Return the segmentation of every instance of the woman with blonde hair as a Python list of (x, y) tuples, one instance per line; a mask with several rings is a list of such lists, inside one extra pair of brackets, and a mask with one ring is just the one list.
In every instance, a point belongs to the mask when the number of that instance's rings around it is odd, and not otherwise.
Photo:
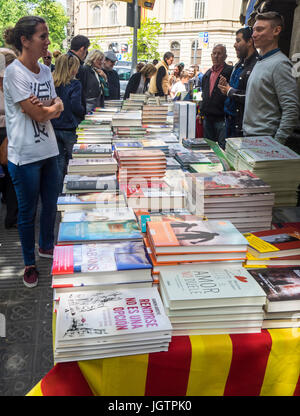
[(96, 107), (104, 107), (104, 97), (109, 95), (107, 80), (107, 76), (102, 69), (102, 65), (104, 60), (104, 55), (102, 51), (95, 49), (89, 52), (85, 60), (85, 63), (83, 67), (83, 85), (84, 93), (86, 101), (86, 111), (88, 112), (92, 111)]
[(144, 94), (148, 89), (151, 77), (157, 72), (157, 68), (152, 64), (151, 63), (144, 65), (142, 69), (138, 72), (132, 75), (128, 82), (125, 92), (124, 96), (124, 100), (128, 98), (129, 98), (130, 94), (133, 93), (140, 94)]
[(81, 101), (82, 86), (79, 80), (75, 79), (80, 64), (78, 59), (74, 56), (66, 54), (62, 54), (57, 58), (55, 68), (52, 74), (53, 76), (54, 84), (57, 96), (60, 97), (64, 105), (64, 109), (59, 118), (53, 119), (52, 123), (56, 137), (59, 151), (58, 161), (59, 169), (59, 190), (62, 190), (64, 176), (66, 173), (68, 163), (72, 156), (73, 145), (77, 142), (76, 129), (83, 116), (84, 118), (85, 110)]

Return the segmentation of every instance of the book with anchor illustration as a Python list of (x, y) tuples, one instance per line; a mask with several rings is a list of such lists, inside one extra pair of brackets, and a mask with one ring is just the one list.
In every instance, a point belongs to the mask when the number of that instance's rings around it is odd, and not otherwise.
[(195, 253), (202, 253), (213, 252), (217, 253), (224, 252), (241, 252), (246, 253), (248, 244), (246, 239), (235, 227), (230, 221), (224, 220), (204, 220), (202, 221), (163, 222), (147, 222), (147, 235), (151, 245), (156, 255)]
[(61, 293), (57, 306), (54, 358), (55, 362), (73, 361), (118, 356), (140, 354), (162, 351), (167, 351), (171, 339), (172, 327), (168, 317), (166, 316), (160, 296), (156, 288), (136, 288), (130, 289), (88, 291)]

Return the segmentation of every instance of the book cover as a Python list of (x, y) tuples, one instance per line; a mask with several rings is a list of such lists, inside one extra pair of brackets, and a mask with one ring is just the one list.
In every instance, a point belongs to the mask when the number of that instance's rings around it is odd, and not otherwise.
[(73, 212), (72, 211), (66, 212), (60, 222), (81, 222), (86, 221), (91, 222), (95, 221), (98, 222), (102, 221), (106, 222), (136, 220), (135, 214), (132, 208), (126, 207), (121, 207), (117, 208), (100, 208), (87, 211), (82, 210)]
[(163, 306), (160, 297), (156, 288), (145, 288), (141, 289), (128, 289), (109, 291), (82, 292), (61, 294), (57, 315), (55, 346), (58, 347), (61, 341), (70, 341), (94, 339), (100, 343), (113, 338), (123, 336), (128, 337), (137, 335), (146, 334), (151, 338), (151, 334), (163, 333), (166, 336), (170, 336), (172, 328), (170, 321), (164, 312)]
[(266, 293), (267, 299), (266, 310), (267, 312), (286, 311), (297, 311), (300, 307), (300, 268), (282, 268), (278, 268), (248, 269), (249, 272)]
[(142, 242), (132, 241), (126, 242), (103, 244), (85, 244), (65, 246), (55, 246), (52, 269), (52, 276), (63, 276), (76, 274), (112, 272), (123, 270), (151, 269), (151, 264), (145, 252), (144, 246)]
[(272, 230), (266, 230), (243, 234), (249, 243), (249, 252), (256, 257), (260, 258), (275, 257), (291, 256), (295, 255), (300, 254), (300, 233), (298, 229), (294, 227), (283, 227), (283, 228)]
[(108, 192), (102, 193), (96, 192), (92, 193), (65, 195), (59, 195), (57, 205), (72, 205), (76, 204), (85, 205), (94, 205), (98, 203), (101, 204), (117, 204), (123, 200), (124, 200), (124, 195), (116, 192)]
[(243, 268), (230, 267), (222, 269), (211, 266), (204, 270), (173, 272), (165, 271), (161, 268), (161, 280), (162, 286), (170, 307), (177, 305), (186, 305), (186, 308), (195, 306), (199, 307), (207, 305), (205, 301), (212, 300), (216, 302), (220, 301), (220, 306), (223, 300), (231, 300), (234, 305), (234, 299), (245, 300), (248, 298), (255, 302), (255, 298), (259, 304), (263, 305), (266, 301), (266, 295), (264, 291), (248, 271)]
[(73, 242), (96, 241), (111, 241), (131, 239), (139, 240), (143, 238), (136, 220), (128, 220), (130, 221), (110, 222), (63, 222), (59, 224), (58, 240), (58, 245), (65, 242), (69, 243)]
[(227, 251), (246, 250), (248, 243), (244, 236), (238, 231), (230, 221), (222, 220), (208, 220), (206, 221), (164, 222), (147, 222), (147, 234), (151, 240), (156, 252), (167, 252), (174, 251), (179, 252), (188, 252)]
[(110, 146), (105, 145), (101, 144), (74, 144), (72, 152), (74, 156), (78, 155), (95, 154), (104, 154), (104, 155), (113, 153), (112, 152), (112, 147)]
[(218, 194), (233, 193), (245, 193), (249, 194), (251, 193), (266, 192), (270, 191), (270, 186), (268, 185), (256, 175), (249, 171), (232, 171), (216, 172), (215, 174), (208, 176), (203, 176), (203, 174), (199, 174), (195, 173), (187, 174), (187, 178), (193, 178), (203, 181), (204, 193), (208, 195)]

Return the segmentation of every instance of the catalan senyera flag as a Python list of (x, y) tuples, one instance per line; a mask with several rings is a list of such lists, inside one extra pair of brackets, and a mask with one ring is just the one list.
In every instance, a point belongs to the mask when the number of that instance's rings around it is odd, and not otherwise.
[[(300, 396), (300, 329), (282, 329), (264, 330), (256, 334), (213, 335), (199, 336), (185, 336), (173, 337), (168, 352), (157, 353), (56, 364), (50, 372), (29, 392), (27, 396), (192, 396)], [(128, 383), (128, 374), (130, 374), (130, 383)]]

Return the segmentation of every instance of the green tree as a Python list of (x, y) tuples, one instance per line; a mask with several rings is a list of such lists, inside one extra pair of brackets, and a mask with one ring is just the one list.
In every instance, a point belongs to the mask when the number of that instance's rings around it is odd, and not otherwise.
[(99, 37), (95, 37), (94, 39), (90, 39), (90, 45), (89, 50), (97, 49), (98, 50), (102, 50), (101, 47), (100, 42), (101, 44), (100, 40), (101, 42), (101, 37), (97, 36)]
[(4, 46), (3, 32), (6, 28), (11, 27), (23, 16), (30, 14), (30, 7), (28, 2), (21, 0), (0, 0), (0, 11), (1, 9), (0, 16), (0, 46)]
[(3, 33), (4, 29), (11, 26), (14, 26), (17, 21), (22, 17), (28, 15), (37, 15), (43, 17), (47, 22), (49, 29), (51, 45), (48, 49), (53, 50), (58, 49), (63, 50), (63, 42), (66, 36), (66, 30), (65, 28), (68, 21), (64, 8), (62, 5), (54, 0), (35, 0), (31, 1), (27, 0), (0, 0), (0, 46), (4, 46)]
[(51, 44), (48, 48), (52, 51), (58, 49), (62, 51), (64, 50), (63, 43), (66, 37), (66, 25), (69, 20), (62, 5), (54, 0), (39, 0), (35, 3), (36, 5), (33, 9), (31, 14), (43, 17), (46, 21), (48, 25), (49, 29), (49, 35)]
[[(159, 41), (159, 36), (162, 32), (162, 28), (161, 25), (156, 18), (146, 18), (141, 22), (141, 26), (137, 33), (137, 53), (138, 61), (151, 61), (154, 59), (160, 59), (160, 56), (157, 50)], [(132, 54), (132, 48), (133, 40), (132, 38), (127, 42), (131, 50), (125, 56), (131, 60)], [(133, 34), (133, 28), (132, 31)]]

